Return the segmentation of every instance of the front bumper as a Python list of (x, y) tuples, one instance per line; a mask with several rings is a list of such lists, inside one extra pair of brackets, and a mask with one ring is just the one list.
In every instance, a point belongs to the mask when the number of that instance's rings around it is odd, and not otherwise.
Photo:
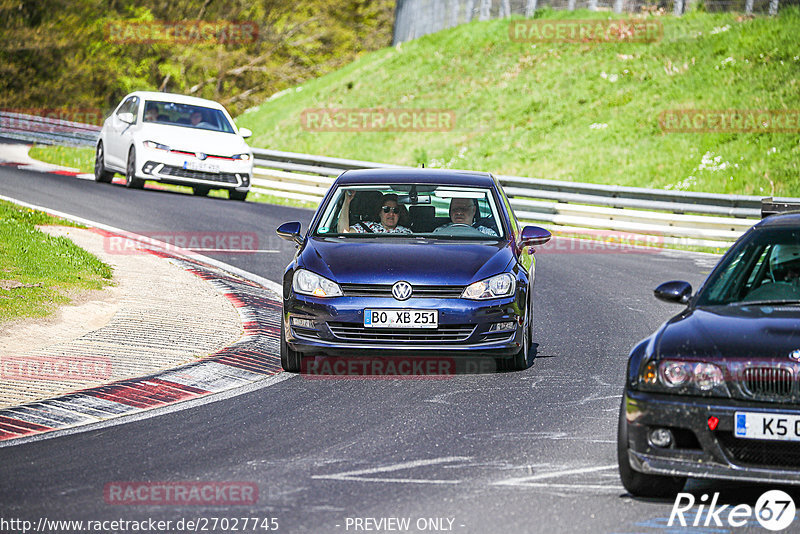
[[(412, 352), (431, 355), (464, 356), (484, 355), (494, 357), (506, 357), (518, 353), (523, 343), (525, 317), (519, 313), (515, 297), (485, 301), (471, 301), (464, 299), (413, 299), (400, 303), (394, 299), (346, 297), (323, 299), (292, 294), (284, 303), (283, 322), (288, 344), (291, 349), (307, 354), (314, 353), (334, 356), (407, 355)], [(439, 311), (439, 328), (435, 330), (401, 329), (369, 329), (364, 327), (364, 310), (368, 308), (397, 309), (435, 309)], [(513, 322), (513, 328), (500, 331), (489, 331), (491, 324)], [(292, 319), (311, 320), (313, 328), (298, 327)]]
[[(800, 407), (773, 403), (662, 394), (637, 391), (626, 391), (623, 401), (628, 427), (628, 455), (633, 470), (649, 474), (735, 480), (762, 483), (780, 483), (800, 485), (800, 442), (791, 442), (744, 439), (734, 437), (734, 413), (738, 411), (761, 412), (800, 415)], [(655, 447), (648, 440), (648, 432), (656, 427), (670, 429), (675, 437), (675, 444), (670, 448)], [(709, 430), (708, 419), (713, 416), (719, 420), (715, 430)]]
[(216, 167), (217, 172), (206, 170), (193, 170), (186, 167), (189, 161), (196, 164), (201, 161), (193, 155), (169, 152), (162, 150), (141, 147), (141, 154), (137, 158), (137, 176), (147, 180), (152, 180), (177, 185), (200, 186), (223, 189), (234, 189), (240, 191), (248, 191), (250, 186), (253, 166), (252, 161), (222, 159), (210, 157), (203, 161)]

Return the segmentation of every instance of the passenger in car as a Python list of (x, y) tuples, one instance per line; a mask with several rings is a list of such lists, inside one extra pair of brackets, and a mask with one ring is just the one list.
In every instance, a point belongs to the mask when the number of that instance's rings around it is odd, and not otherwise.
[(382, 196), (380, 207), (377, 212), (378, 217), (378, 221), (362, 221), (350, 226), (349, 219), (350, 204), (355, 194), (355, 191), (347, 191), (345, 195), (338, 222), (338, 231), (341, 233), (396, 233), (411, 234), (411, 230), (399, 224), (401, 216), (405, 214), (405, 208), (399, 204), (397, 195), (393, 194), (386, 194)]
[(478, 230), (482, 233), (491, 236), (496, 237), (497, 233), (492, 229), (476, 223), (475, 216), (478, 211), (478, 203), (477, 199), (471, 198), (451, 198), (449, 211), (451, 222), (438, 227), (435, 232), (455, 226), (462, 225), (470, 226)]

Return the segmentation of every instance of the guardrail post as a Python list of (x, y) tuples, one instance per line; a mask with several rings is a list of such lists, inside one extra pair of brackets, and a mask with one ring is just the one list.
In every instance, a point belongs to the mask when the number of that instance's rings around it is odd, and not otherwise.
[(525, 16), (527, 17), (533, 17), (537, 8), (537, 0), (527, 0), (526, 5), (525, 12)]
[(486, 21), (490, 19), (491, 13), (492, 0), (481, 0), (479, 19), (481, 21)]
[(684, 0), (675, 0), (674, 7), (674, 15), (677, 16), (681, 16), (684, 12)]
[(779, 7), (779, 0), (771, 0), (769, 6), (769, 15), (773, 15), (771, 16), (777, 15)]
[(622, 13), (623, 11), (623, 1), (625, 0), (615, 0), (614, 3), (613, 7), (613, 11), (616, 13)]
[(746, 0), (745, 7), (745, 13), (748, 15), (752, 14), (753, 8), (753, 0)]

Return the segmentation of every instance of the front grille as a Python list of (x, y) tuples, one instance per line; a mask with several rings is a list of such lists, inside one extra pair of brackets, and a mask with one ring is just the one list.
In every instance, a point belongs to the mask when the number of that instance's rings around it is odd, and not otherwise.
[(234, 184), (238, 184), (238, 181), (235, 174), (229, 173), (214, 173), (184, 169), (180, 167), (170, 166), (165, 165), (159, 172), (164, 175), (185, 178), (218, 182)]
[(443, 325), (435, 329), (376, 328), (367, 328), (360, 325), (344, 323), (328, 323), (329, 328), (335, 337), (342, 340), (372, 343), (389, 343), (404, 342), (424, 344), (429, 343), (454, 343), (466, 341), (475, 329), (474, 325)]
[[(412, 294), (411, 298), (434, 298), (447, 299), (460, 298), (465, 287), (459, 286), (437, 285), (412, 285)], [(340, 284), (344, 296), (353, 297), (376, 297), (393, 298), (391, 291), (393, 284)]]
[(792, 385), (793, 383), (791, 370), (785, 368), (769, 367), (753, 367), (744, 370), (742, 376), (742, 383), (747, 393), (754, 396), (763, 397), (790, 397), (792, 393)]
[(800, 468), (800, 442), (768, 441), (736, 438), (731, 432), (719, 432), (714, 434), (728, 454), (736, 463), (747, 464), (753, 466), (767, 467)]

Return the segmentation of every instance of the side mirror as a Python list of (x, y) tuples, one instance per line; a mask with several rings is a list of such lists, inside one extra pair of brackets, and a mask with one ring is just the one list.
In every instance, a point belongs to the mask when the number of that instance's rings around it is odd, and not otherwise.
[(135, 118), (133, 114), (128, 112), (124, 112), (126, 113), (122, 113), (118, 114), (118, 118), (123, 122), (127, 123), (128, 124), (132, 124), (135, 122)]
[(530, 246), (536, 246), (544, 244), (551, 239), (551, 233), (546, 229), (536, 226), (525, 226), (521, 233), (519, 244), (519, 249)]
[(301, 229), (301, 222), (287, 222), (278, 227), (277, 232), (278, 236), (288, 241), (294, 241), (298, 245), (302, 245), (303, 239), (300, 233)]
[(243, 128), (239, 128), (239, 135), (243, 138), (248, 138), (252, 136), (252, 132), (250, 129), (242, 127)]
[(682, 304), (687, 304), (691, 298), (692, 292), (692, 287), (688, 282), (682, 281), (671, 281), (659, 285), (654, 291), (654, 296), (658, 299), (667, 302)]

